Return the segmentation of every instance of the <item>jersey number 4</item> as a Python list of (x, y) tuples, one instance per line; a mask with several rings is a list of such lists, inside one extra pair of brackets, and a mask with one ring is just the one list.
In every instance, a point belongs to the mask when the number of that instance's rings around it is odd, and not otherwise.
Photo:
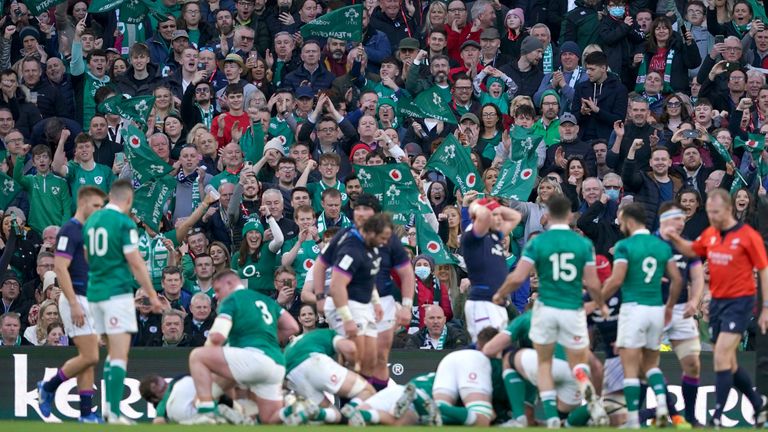
[(575, 253), (563, 253), (559, 254), (555, 253), (549, 256), (549, 259), (552, 264), (553, 281), (558, 281), (571, 282), (577, 277), (577, 269), (575, 265), (570, 262), (575, 258)]
[(87, 232), (89, 239), (88, 243), (89, 245), (89, 255), (103, 257), (107, 252), (108, 238), (108, 234), (105, 228), (90, 228)]

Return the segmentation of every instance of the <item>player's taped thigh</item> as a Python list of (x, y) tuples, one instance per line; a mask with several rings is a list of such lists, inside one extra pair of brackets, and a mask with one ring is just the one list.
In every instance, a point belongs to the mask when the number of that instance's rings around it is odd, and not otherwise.
[(482, 401), (474, 401), (466, 404), (467, 410), (474, 413), (477, 415), (481, 415), (486, 417), (490, 419), (494, 419), (494, 412), (492, 406), (490, 402)]
[(355, 397), (366, 389), (367, 383), (361, 376), (357, 376), (349, 392), (349, 398), (353, 398)]
[(617, 393), (603, 397), (603, 404), (607, 414), (610, 415), (615, 415), (620, 414), (626, 411), (626, 404), (625, 395)]
[(699, 355), (701, 351), (701, 341), (697, 338), (691, 338), (677, 343), (673, 349), (678, 359), (681, 360), (688, 356), (693, 355)]

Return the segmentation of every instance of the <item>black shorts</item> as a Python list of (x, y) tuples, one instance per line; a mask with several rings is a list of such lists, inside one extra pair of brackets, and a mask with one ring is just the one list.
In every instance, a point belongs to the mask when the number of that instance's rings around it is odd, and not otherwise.
[(709, 328), (711, 336), (713, 342), (716, 342), (719, 333), (723, 332), (741, 334), (745, 332), (752, 318), (755, 301), (755, 296), (721, 299), (712, 298), (709, 307)]

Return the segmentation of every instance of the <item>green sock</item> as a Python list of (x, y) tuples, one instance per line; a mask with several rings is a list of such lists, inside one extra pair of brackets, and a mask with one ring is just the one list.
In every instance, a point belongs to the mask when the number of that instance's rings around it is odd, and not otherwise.
[(217, 411), (215, 402), (213, 401), (207, 401), (205, 402), (198, 402), (196, 406), (197, 412), (199, 414), (214, 413)]
[(470, 414), (467, 408), (453, 406), (443, 401), (438, 401), (438, 406), (440, 414), (444, 424), (449, 425), (465, 425)]
[(649, 386), (653, 389), (657, 401), (657, 405), (663, 406), (667, 405), (666, 395), (667, 391), (665, 380), (663, 374), (659, 368), (654, 368), (649, 370), (646, 374), (647, 381)]
[(283, 408), (281, 413), (281, 417), (284, 419), (290, 416), (293, 412), (293, 407), (292, 405), (288, 405)]
[(504, 387), (509, 400), (513, 419), (515, 419), (525, 414), (524, 406), (525, 388), (525, 384), (521, 376), (513, 369), (506, 369), (503, 373), (503, 377)]
[(358, 410), (358, 411), (361, 415), (367, 424), (378, 424), (380, 421), (379, 413), (373, 410)]
[(547, 419), (553, 418), (557, 418), (558, 416), (556, 397), (556, 390), (548, 390), (546, 391), (540, 391), (540, 397), (542, 404), (544, 412), (544, 417)]
[(328, 411), (324, 408), (319, 408), (318, 413), (315, 419), (312, 420), (322, 421), (325, 421), (326, 417), (326, 412)]
[(590, 418), (590, 414), (587, 405), (581, 405), (569, 413), (567, 418), (567, 422), (568, 426), (586, 426)]
[(120, 406), (124, 390), (124, 382), (126, 375), (126, 362), (121, 360), (111, 360), (110, 363), (109, 380), (107, 386), (107, 391), (110, 409), (111, 412), (115, 415), (121, 415)]
[(109, 392), (110, 372), (111, 370), (109, 357), (107, 357), (104, 363), (102, 380), (103, 380), (102, 392), (104, 396), (106, 403), (106, 408), (102, 410), (104, 411), (103, 415), (106, 416), (106, 414), (109, 410), (110, 404), (109, 406), (110, 396)]
[(426, 395), (423, 391), (417, 388), (413, 404), (414, 407), (419, 416), (423, 416), (427, 415), (427, 411), (424, 406), (426, 400), (424, 396)]
[(624, 394), (626, 402), (627, 410), (629, 412), (638, 412), (639, 407), (640, 393), (640, 383), (639, 379), (635, 378), (625, 378), (623, 382), (624, 384)]

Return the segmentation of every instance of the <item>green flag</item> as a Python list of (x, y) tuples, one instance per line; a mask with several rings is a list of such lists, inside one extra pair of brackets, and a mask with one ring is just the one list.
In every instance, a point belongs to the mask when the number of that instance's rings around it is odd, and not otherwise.
[(712, 136), (710, 136), (710, 144), (717, 152), (726, 163), (733, 161), (732, 157), (728, 150), (715, 138)]
[(98, 107), (98, 111), (107, 114), (115, 114), (127, 119), (135, 121), (140, 124), (145, 125), (150, 112), (155, 102), (155, 96), (139, 96), (131, 98), (126, 98), (122, 95), (117, 95), (104, 100)]
[(403, 225), (408, 224), (410, 215), (418, 211), (419, 193), (415, 181), (408, 166), (404, 164), (387, 164), (376, 166), (365, 166), (355, 165), (355, 171), (363, 189), (367, 193), (374, 195), (380, 200), (383, 209), (392, 213), (394, 222)]
[(21, 189), (20, 185), (13, 180), (14, 179), (1, 172), (0, 173), (0, 209), (4, 211), (7, 209), (10, 204), (16, 197), (20, 193)]
[(457, 264), (457, 261), (454, 257), (446, 248), (442, 240), (438, 234), (426, 220), (424, 215), (417, 215), (415, 219), (415, 223), (418, 253), (427, 255), (433, 258), (436, 264)]
[(736, 138), (734, 142), (734, 148), (744, 147), (746, 151), (748, 151), (753, 154), (762, 152), (765, 148), (765, 136), (761, 134), (749, 134), (747, 140), (744, 140), (739, 137)]
[(133, 211), (139, 219), (155, 232), (159, 231), (160, 223), (164, 213), (164, 208), (166, 203), (175, 189), (176, 183), (176, 179), (169, 176), (165, 176), (156, 179), (143, 185), (134, 191)]
[(457, 124), (456, 118), (450, 108), (450, 100), (445, 100), (436, 87), (432, 88), (425, 90), (412, 99), (404, 95), (400, 97), (397, 103), (398, 112), (403, 117), (429, 118), (453, 124)]
[(23, 0), (24, 3), (28, 8), (33, 16), (38, 16), (47, 11), (54, 6), (64, 2), (66, 0)]
[(535, 184), (537, 176), (537, 160), (534, 158), (519, 160), (506, 160), (502, 166), (497, 180), (490, 195), (509, 199), (522, 200), (527, 200)]
[(431, 156), (425, 168), (427, 170), (433, 169), (440, 172), (460, 188), (462, 194), (466, 194), (469, 190), (475, 190), (481, 192), (484, 190), (483, 185), (479, 182), (480, 176), (474, 164), (471, 159), (469, 148), (465, 147), (456, 139), (454, 135), (449, 134)]
[(88, 9), (88, 13), (100, 13), (110, 11), (118, 7), (127, 0), (93, 0), (90, 5)]
[(520, 160), (535, 157), (538, 146), (543, 138), (540, 131), (533, 128), (526, 128), (519, 126), (515, 126), (510, 129), (511, 147), (511, 154), (509, 158), (512, 160)]
[(301, 34), (304, 40), (315, 38), (327, 38), (329, 37), (346, 41), (361, 42), (363, 31), (362, 27), (363, 17), (363, 3), (344, 7), (325, 14), (302, 26), (301, 27)]
[(131, 166), (135, 179), (141, 184), (148, 182), (156, 178), (164, 176), (172, 170), (172, 167), (166, 163), (149, 147), (144, 134), (139, 129), (132, 125), (128, 125), (126, 128), (121, 130), (122, 135), (124, 139), (124, 151), (128, 162)]
[(139, 24), (143, 22), (152, 7), (152, 3), (141, 0), (125, 0), (119, 9), (120, 22), (130, 24)]
[(264, 132), (260, 123), (256, 123), (251, 125), (243, 134), (239, 141), (239, 145), (244, 156), (244, 160), (256, 163), (262, 158), (264, 151), (265, 144), (264, 139)]

